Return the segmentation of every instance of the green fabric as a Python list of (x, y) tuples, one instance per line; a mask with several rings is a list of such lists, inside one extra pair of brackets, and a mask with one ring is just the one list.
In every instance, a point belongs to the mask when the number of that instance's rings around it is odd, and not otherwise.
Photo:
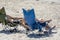
[(6, 23), (5, 19), (6, 15), (4, 7), (1, 9), (0, 10), (0, 22), (4, 24)]

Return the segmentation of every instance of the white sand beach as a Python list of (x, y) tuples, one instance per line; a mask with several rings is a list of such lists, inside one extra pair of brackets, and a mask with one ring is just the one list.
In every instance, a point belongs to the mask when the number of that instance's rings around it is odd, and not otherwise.
[[(19, 32), (21, 33), (16, 32), (18, 33), (12, 33), (8, 34), (3, 32), (4, 33), (0, 33), (0, 40), (60, 40), (60, 0), (49, 0), (51, 1), (45, 0), (47, 1), (41, 0), (0, 0), (0, 8), (5, 7), (6, 14), (11, 16), (14, 17), (20, 17), (18, 18), (23, 17), (23, 13), (22, 8), (26, 9), (30, 9), (34, 8), (35, 13), (36, 17), (36, 18), (40, 19), (38, 18), (43, 18), (45, 20), (52, 19), (52, 22), (48, 24), (51, 26), (57, 25), (55, 26), (57, 27), (53, 30), (51, 30), (55, 33), (53, 33), (49, 36), (42, 36), (42, 37), (34, 35), (30, 36), (28, 36), (23, 32), (24, 33)], [(20, 31), (21, 30), (26, 30), (21, 26), (19, 26)], [(0, 23), (0, 31), (3, 29)], [(36, 37), (35, 38), (35, 36), (36, 36)]]

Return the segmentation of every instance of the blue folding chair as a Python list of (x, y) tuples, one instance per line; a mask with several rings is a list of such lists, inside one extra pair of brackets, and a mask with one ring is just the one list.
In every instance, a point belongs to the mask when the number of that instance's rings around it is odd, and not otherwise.
[(24, 9), (23, 10), (24, 18), (27, 24), (32, 30), (39, 29), (39, 31), (42, 31), (42, 26), (36, 21), (35, 16), (34, 9), (28, 10), (28, 11)]

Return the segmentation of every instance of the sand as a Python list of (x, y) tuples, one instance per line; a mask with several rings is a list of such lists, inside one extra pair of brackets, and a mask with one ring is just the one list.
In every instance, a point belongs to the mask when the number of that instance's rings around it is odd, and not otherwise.
[[(52, 22), (48, 24), (51, 26), (57, 25), (55, 26), (57, 27), (53, 30), (54, 34), (53, 32), (50, 36), (39, 36), (33, 35), (27, 36), (24, 32), (20, 33), (22, 32), (16, 33), (12, 33), (8, 34), (3, 32), (4, 33), (0, 33), (0, 40), (59, 40), (60, 38), (60, 14), (59, 16), (60, 12), (60, 6), (59, 2), (60, 2), (59, 0), (51, 1), (45, 0), (47, 1), (41, 0), (43, 1), (39, 0), (38, 1), (34, 0), (33, 1), (31, 0), (0, 0), (0, 8), (5, 7), (6, 13), (6, 14), (11, 16), (14, 17), (23, 17), (23, 13), (22, 8), (26, 9), (30, 9), (34, 8), (35, 13), (36, 17), (36, 18), (40, 19), (38, 18), (43, 18), (45, 20), (52, 19)], [(21, 26), (19, 26), (19, 29), (23, 31), (26, 30)], [(3, 28), (0, 23), (0, 32)]]

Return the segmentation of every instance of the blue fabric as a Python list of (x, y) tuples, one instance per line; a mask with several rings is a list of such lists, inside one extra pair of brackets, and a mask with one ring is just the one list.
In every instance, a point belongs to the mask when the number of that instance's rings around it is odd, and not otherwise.
[(33, 24), (34, 22), (35, 24), (35, 18), (34, 9), (28, 10), (30, 11), (27, 11), (24, 9), (23, 8), (24, 18), (26, 22), (26, 24), (27, 22), (29, 26)]
[(30, 27), (33, 29), (31, 30), (38, 29), (41, 31), (42, 26), (36, 22), (35, 17), (34, 9), (32, 9), (28, 11), (24, 9), (23, 10), (24, 18), (26, 22), (29, 26)]
[(31, 26), (32, 30), (39, 29), (40, 32), (42, 29), (42, 27), (39, 23), (35, 22), (32, 26), (31, 24), (32, 28)]

